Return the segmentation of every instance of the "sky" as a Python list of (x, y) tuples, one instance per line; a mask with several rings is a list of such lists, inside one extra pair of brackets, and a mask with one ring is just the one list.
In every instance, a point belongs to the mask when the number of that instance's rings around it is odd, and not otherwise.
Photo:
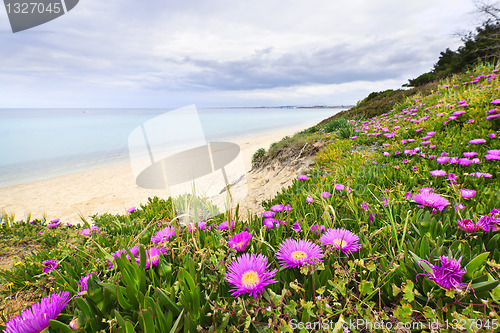
[(0, 108), (176, 108), (194, 104), (200, 107), (310, 105), (353, 105), (373, 91), (399, 88), (410, 79), (431, 70), (441, 52), (449, 48), (454, 50), (462, 44), (456, 34), (473, 30), (480, 22), (473, 13), (475, 8), (472, 0), (426, 0), (412, 1), (390, 0), (285, 0), (192, 0), (188, 1), (170, 0), (81, 0), (75, 8), (59, 18), (28, 30), (12, 33), (5, 7), (0, 8)]

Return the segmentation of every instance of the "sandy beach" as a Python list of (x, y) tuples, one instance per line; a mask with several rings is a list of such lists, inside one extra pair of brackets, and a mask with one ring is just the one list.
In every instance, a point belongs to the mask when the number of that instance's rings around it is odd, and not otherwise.
[[(129, 207), (137, 207), (147, 202), (148, 198), (156, 196), (164, 198), (168, 197), (168, 190), (152, 190), (142, 188), (136, 185), (130, 163), (123, 163), (90, 170), (27, 183), (0, 188), (0, 211), (9, 214), (15, 214), (16, 220), (22, 220), (30, 213), (32, 218), (41, 218), (45, 215), (48, 220), (59, 218), (63, 222), (77, 223), (81, 221), (80, 215), (86, 218), (97, 213), (124, 214)], [(281, 140), (285, 136), (293, 134), (312, 125), (313, 124), (304, 124), (303, 126), (237, 141), (233, 141), (240, 147), (246, 171), (250, 171), (252, 157), (256, 150), (260, 148), (268, 149), (271, 143)], [(265, 194), (265, 187), (258, 190)], [(268, 184), (268, 188), (272, 188), (272, 184)], [(269, 198), (272, 193), (268, 193)]]

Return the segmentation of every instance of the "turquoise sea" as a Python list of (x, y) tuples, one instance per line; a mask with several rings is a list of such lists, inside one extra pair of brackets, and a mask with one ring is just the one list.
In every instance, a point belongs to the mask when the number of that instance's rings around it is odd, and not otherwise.
[[(0, 187), (77, 172), (128, 161), (128, 136), (136, 128), (145, 122), (172, 110), (166, 109), (0, 109)], [(304, 124), (312, 125), (342, 110), (341, 109), (309, 108), (213, 108), (198, 110), (199, 119), (207, 141), (232, 141), (298, 127)]]

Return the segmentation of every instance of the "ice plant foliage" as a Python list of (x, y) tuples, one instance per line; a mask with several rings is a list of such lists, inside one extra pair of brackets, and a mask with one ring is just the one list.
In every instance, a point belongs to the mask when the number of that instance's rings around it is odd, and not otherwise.
[(67, 290), (62, 292), (54, 293), (45, 297), (38, 303), (33, 304), (30, 308), (25, 309), (21, 314), (8, 321), (6, 325), (5, 333), (37, 333), (42, 331), (49, 327), (49, 320), (56, 319), (70, 300), (70, 294)]
[(321, 261), (324, 256), (320, 247), (312, 242), (308, 240), (302, 240), (285, 239), (279, 246), (276, 256), (280, 262), (281, 266), (289, 268), (294, 268), (299, 267), (305, 264), (313, 264)]
[(256, 255), (246, 253), (235, 259), (228, 267), (225, 278), (232, 286), (230, 292), (233, 296), (238, 297), (246, 293), (250, 294), (257, 299), (257, 295), (263, 292), (265, 287), (278, 281), (274, 279), (277, 269), (269, 270), (268, 258), (260, 254)]
[(320, 241), (324, 244), (333, 246), (335, 249), (340, 250), (345, 254), (349, 254), (360, 249), (362, 244), (359, 244), (359, 237), (352, 232), (345, 229), (335, 228), (333, 229), (329, 229), (321, 236)]
[(461, 283), (463, 274), (467, 271), (461, 267), (460, 262), (462, 258), (461, 256), (457, 261), (457, 259), (449, 258), (445, 256), (441, 256), (434, 261), (439, 261), (439, 264), (432, 264), (425, 260), (421, 259), (422, 261), (427, 263), (431, 268), (433, 272), (422, 273), (430, 279), (443, 288), (448, 290), (455, 289), (459, 289), (468, 284)]

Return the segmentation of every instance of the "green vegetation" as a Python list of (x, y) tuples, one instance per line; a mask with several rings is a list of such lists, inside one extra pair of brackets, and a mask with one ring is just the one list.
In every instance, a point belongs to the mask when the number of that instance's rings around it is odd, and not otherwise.
[[(262, 204), (273, 217), (265, 219), (254, 214), (243, 220), (229, 211), (179, 232), (178, 216), (170, 200), (156, 198), (127, 215), (95, 215), (92, 219), (98, 229), (83, 236), (81, 228), (60, 226), (48, 229), (45, 221), (14, 221), (4, 216), (0, 236), (3, 245), (29, 238), (38, 247), (35, 253), (22, 256), (11, 269), (1, 271), (3, 303), (9, 303), (8, 297), (43, 290), (44, 294), (66, 290), (74, 297), (55, 320), (50, 321), (50, 332), (71, 332), (70, 323), (81, 332), (233, 332), (292, 331), (296, 328), (323, 328), (326, 323), (333, 332), (342, 332), (343, 326), (353, 332), (369, 331), (369, 325), (393, 325), (387, 331), (395, 331), (396, 324), (413, 326), (418, 331), (435, 329), (440, 331), (491, 332), (500, 326), (500, 217), (499, 213), (500, 165), (495, 155), (500, 149), (500, 117), (496, 118), (500, 84), (496, 69), (490, 65), (479, 65), (470, 72), (447, 79), (436, 85), (435, 91), (424, 96), (416, 91), (372, 118), (354, 120), (336, 119), (275, 144), (265, 156), (279, 156), (278, 151), (291, 144), (302, 147), (310, 141), (329, 140), (317, 155), (317, 164), (306, 180), (296, 180), (273, 199)], [(259, 289), (263, 292), (253, 297), (246, 292), (236, 298), (231, 291), (234, 285), (227, 280), (229, 269), (241, 256), (227, 242), (246, 229), (252, 236), (243, 252), (267, 256), (267, 270), (276, 281)], [(321, 248), (324, 258), (295, 268), (284, 267), (277, 256), (285, 239), (308, 240)], [(359, 248), (349, 246), (347, 239), (335, 239), (327, 245), (324, 236), (330, 228), (346, 229), (359, 238)], [(266, 279), (262, 272), (248, 271), (239, 283), (260, 283)], [(169, 225), (176, 232), (160, 243), (152, 243), (152, 237)], [(44, 260), (57, 260), (58, 266), (50, 272), (42, 272)], [(82, 277), (92, 272), (86, 291), (82, 286)], [(350, 138), (339, 138), (352, 129), (356, 131)], [(47, 241), (44, 235), (56, 236), (58, 242)], [(304, 258), (305, 253), (295, 252), (290, 257)], [(3, 311), (5, 321), (16, 313)], [(442, 170), (446, 176), (434, 176), (436, 170)], [(164, 253), (153, 256), (152, 248)], [(441, 266), (450, 274), (441, 274)]]

